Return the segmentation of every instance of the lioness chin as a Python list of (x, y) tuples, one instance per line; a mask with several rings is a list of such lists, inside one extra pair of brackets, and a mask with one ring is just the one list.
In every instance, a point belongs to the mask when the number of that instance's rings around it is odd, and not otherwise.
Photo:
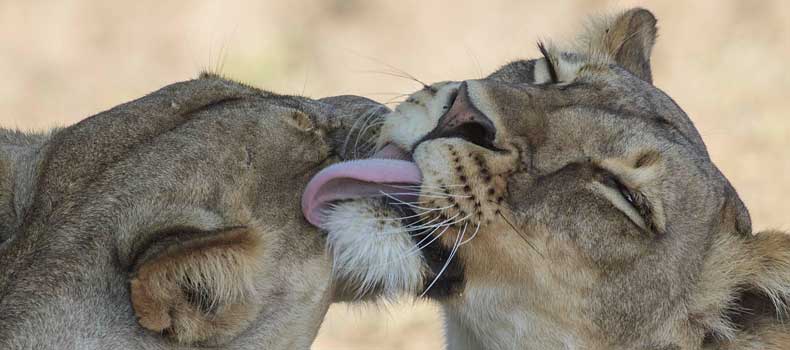
[(376, 132), (368, 126), (388, 110), (377, 103), (356, 96), (339, 96), (317, 100), (271, 93), (208, 74), (198, 79), (177, 83), (69, 126), (43, 134), (28, 134), (0, 128), (0, 349), (187, 349), (208, 347), (230, 349), (308, 349), (332, 300), (331, 260), (325, 249), (325, 236), (305, 222), (299, 210), (299, 196), (307, 182), (320, 168), (366, 148), (347, 145), (365, 145)]
[(443, 304), (449, 349), (789, 349), (790, 329), (782, 320), (790, 293), (790, 237), (780, 232), (752, 233), (749, 213), (731, 185), (711, 161), (701, 137), (686, 114), (652, 82), (650, 55), (656, 36), (656, 20), (648, 10), (633, 9), (612, 17), (597, 19), (573, 46), (540, 46), (543, 58), (511, 62), (484, 79), (438, 83), (415, 93), (386, 117), (374, 159), (328, 167), (313, 179), (303, 197), (303, 210), (310, 221), (328, 230), (338, 277), (349, 282), (348, 297), (374, 297), (404, 293), (429, 296)]

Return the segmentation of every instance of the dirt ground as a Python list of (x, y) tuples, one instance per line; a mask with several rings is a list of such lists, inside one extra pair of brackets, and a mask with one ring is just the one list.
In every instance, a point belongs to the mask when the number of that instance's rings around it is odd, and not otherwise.
[[(480, 2), (438, 1), (290, 0), (286, 2), (264, 1), (183, 1), (140, 0), (121, 3), (95, 0), (27, 1), (0, 0), (0, 126), (36, 130), (69, 124), (173, 82), (195, 77), (200, 70), (210, 69), (269, 90), (315, 97), (351, 93), (392, 102), (419, 87), (412, 81), (390, 75), (393, 66), (427, 82), (481, 77), (510, 59), (537, 56), (536, 40), (570, 38), (588, 14), (603, 13), (637, 4), (652, 9), (659, 19), (660, 37), (653, 56), (654, 81), (680, 104), (696, 123), (716, 163), (730, 179), (750, 209), (755, 229), (775, 228), (790, 229), (790, 179), (790, 113), (790, 76), (787, 67), (790, 51), (790, 1), (641, 1), (490, 1)], [(441, 349), (441, 327), (437, 309), (433, 305), (406, 303), (392, 306), (333, 307), (313, 348), (317, 350), (343, 349)]]

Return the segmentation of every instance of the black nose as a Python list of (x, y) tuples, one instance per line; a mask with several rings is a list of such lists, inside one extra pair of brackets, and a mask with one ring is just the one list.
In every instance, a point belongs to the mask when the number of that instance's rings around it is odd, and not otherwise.
[(492, 121), (473, 105), (468, 94), (468, 85), (465, 81), (460, 86), (455, 95), (447, 112), (439, 119), (437, 127), (425, 138), (428, 139), (457, 137), (486, 148), (492, 149), (496, 149), (493, 144), (496, 136), (496, 129)]

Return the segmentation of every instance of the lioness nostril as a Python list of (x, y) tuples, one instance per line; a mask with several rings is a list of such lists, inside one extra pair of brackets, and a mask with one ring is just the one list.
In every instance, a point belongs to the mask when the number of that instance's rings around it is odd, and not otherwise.
[(461, 125), (455, 128), (454, 133), (455, 135), (475, 144), (488, 148), (493, 144), (494, 138), (494, 134), (493, 130), (480, 123), (474, 122), (470, 122)]
[(496, 130), (493, 122), (474, 106), (470, 99), (468, 92), (468, 85), (464, 81), (459, 88), (449, 96), (450, 107), (446, 109), (446, 113), (439, 119), (437, 127), (424, 139), (445, 138), (457, 137), (486, 148), (495, 149), (493, 145), (496, 134)]

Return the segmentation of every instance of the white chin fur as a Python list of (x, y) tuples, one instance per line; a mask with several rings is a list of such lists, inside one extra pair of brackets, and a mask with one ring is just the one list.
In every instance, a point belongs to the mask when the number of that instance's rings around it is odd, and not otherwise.
[(328, 232), (328, 244), (334, 257), (333, 269), (336, 277), (356, 287), (357, 296), (362, 296), (375, 289), (387, 297), (393, 297), (403, 293), (414, 294), (422, 285), (427, 267), (421, 253), (416, 251), (416, 247), (409, 234), (404, 229), (395, 211), (376, 199), (363, 199), (339, 203), (327, 212), (327, 217), (324, 227)]

